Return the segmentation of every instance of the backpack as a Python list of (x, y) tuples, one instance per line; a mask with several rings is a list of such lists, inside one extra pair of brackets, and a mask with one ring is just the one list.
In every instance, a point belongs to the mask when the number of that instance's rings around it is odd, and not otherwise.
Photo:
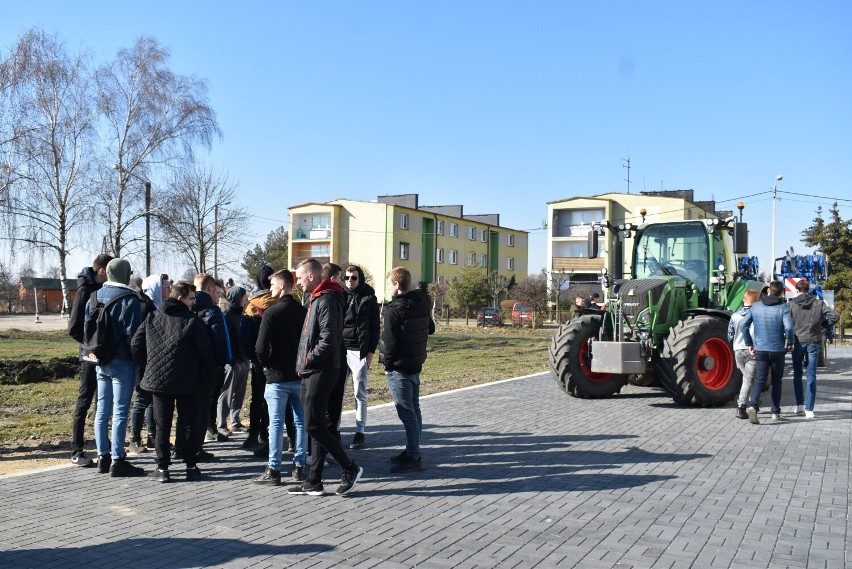
[(106, 303), (98, 302), (96, 293), (92, 294), (89, 300), (89, 314), (86, 318), (83, 328), (83, 339), (81, 343), (82, 352), (81, 359), (100, 365), (108, 364), (114, 357), (118, 347), (115, 341), (115, 336), (113, 332), (113, 325), (107, 309), (116, 301), (136, 293), (128, 291), (116, 296)]

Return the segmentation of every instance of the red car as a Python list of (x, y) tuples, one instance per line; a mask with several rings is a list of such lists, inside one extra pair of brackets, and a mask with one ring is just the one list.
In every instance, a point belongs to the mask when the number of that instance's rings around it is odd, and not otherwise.
[(512, 318), (512, 326), (518, 327), (519, 326), (533, 326), (533, 309), (529, 306), (523, 305), (520, 303), (514, 303), (511, 314)]

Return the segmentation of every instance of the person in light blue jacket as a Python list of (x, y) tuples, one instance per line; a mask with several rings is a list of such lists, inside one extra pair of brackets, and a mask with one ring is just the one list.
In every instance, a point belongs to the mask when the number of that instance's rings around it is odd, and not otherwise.
[[(755, 356), (755, 375), (747, 410), (747, 414), (751, 423), (760, 424), (757, 415), (759, 407), (759, 398), (771, 369), (772, 379), (771, 395), (772, 399), (771, 413), (774, 421), (782, 421), (780, 405), (782, 387), (781, 383), (784, 367), (786, 353), (792, 351), (794, 346), (793, 324), (789, 309), (783, 297), (784, 287), (780, 281), (772, 281), (769, 286), (768, 293), (761, 301), (753, 304), (751, 309), (743, 318), (740, 326), (743, 331), (743, 338), (750, 351)], [(753, 324), (753, 336), (751, 327)]]

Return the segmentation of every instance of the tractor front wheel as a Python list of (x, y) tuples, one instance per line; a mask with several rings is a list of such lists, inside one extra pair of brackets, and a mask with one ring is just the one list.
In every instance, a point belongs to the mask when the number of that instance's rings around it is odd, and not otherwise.
[(593, 315), (584, 315), (561, 326), (552, 340), (549, 350), (548, 364), (555, 380), (567, 393), (580, 398), (598, 398), (610, 396), (620, 391), (627, 381), (626, 374), (595, 373), (591, 369), (590, 345), (598, 338), (602, 317)]
[(721, 318), (711, 316), (699, 315), (681, 321), (671, 329), (664, 342), (661, 364), (667, 368), (660, 376), (667, 388), (673, 395), (676, 401), (698, 407), (717, 407), (726, 404), (738, 395), (742, 382), (742, 376), (735, 364), (734, 354), (726, 339), (728, 321)]

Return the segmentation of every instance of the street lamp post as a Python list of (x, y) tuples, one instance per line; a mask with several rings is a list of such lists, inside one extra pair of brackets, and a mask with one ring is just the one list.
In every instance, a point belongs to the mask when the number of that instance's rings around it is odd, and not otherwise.
[(772, 220), (771, 227), (771, 280), (775, 279), (776, 236), (776, 207), (777, 183), (783, 179), (782, 175), (778, 175), (773, 186)]
[(145, 217), (146, 235), (145, 239), (146, 245), (146, 276), (152, 274), (151, 271), (151, 182), (132, 172), (125, 169), (118, 164), (114, 164), (113, 169), (118, 170), (121, 176), (123, 173), (129, 177), (134, 177), (144, 183), (145, 191)]

